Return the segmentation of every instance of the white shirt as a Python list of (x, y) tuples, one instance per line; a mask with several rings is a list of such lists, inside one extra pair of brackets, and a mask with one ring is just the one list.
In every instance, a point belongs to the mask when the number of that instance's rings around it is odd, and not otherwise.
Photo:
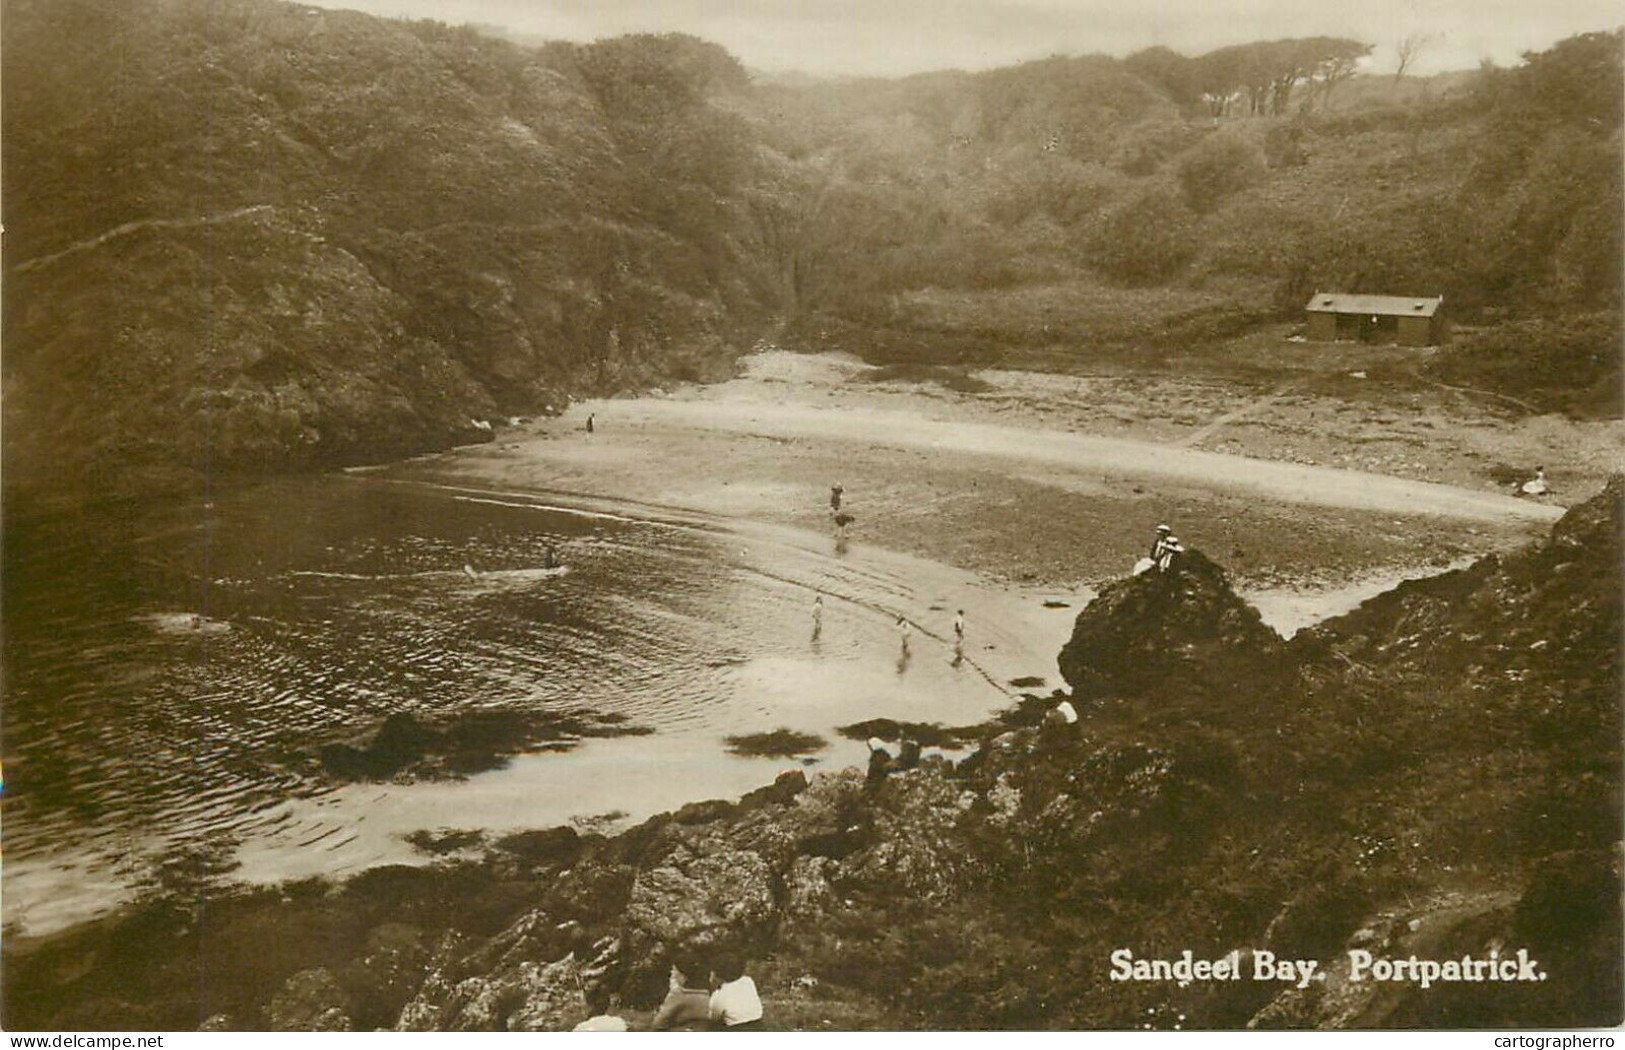
[(1074, 708), (1069, 701), (1063, 700), (1055, 709), (1065, 720), (1067, 724), (1075, 724), (1078, 720), (1078, 716)]
[(763, 1016), (762, 1006), (753, 979), (747, 975), (720, 986), (710, 997), (709, 1012), (712, 1020), (721, 1022), (730, 1027), (758, 1020)]
[(628, 1024), (623, 1018), (609, 1015), (597, 1015), (578, 1024), (571, 1030), (577, 1032), (628, 1032)]

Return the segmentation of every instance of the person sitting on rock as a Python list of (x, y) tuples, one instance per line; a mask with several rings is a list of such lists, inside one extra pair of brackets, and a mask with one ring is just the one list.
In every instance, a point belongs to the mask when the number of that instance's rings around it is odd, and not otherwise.
[(703, 1031), (710, 1026), (710, 992), (705, 983), (704, 977), (709, 971), (693, 954), (677, 954), (672, 961), (668, 993), (651, 1022), (650, 1031)]
[(709, 1000), (709, 1015), (714, 1030), (737, 1031), (760, 1027), (763, 1009), (754, 981), (746, 974), (742, 959), (736, 953), (726, 952), (718, 955), (713, 963), (712, 980), (717, 986)]
[(1078, 714), (1068, 699), (1063, 698), (1056, 706), (1045, 713), (1040, 728), (1041, 739), (1047, 743), (1059, 744), (1067, 739), (1074, 738), (1078, 733)]
[(1161, 571), (1161, 567), (1166, 559), (1170, 542), (1177, 544), (1177, 540), (1172, 535), (1171, 528), (1166, 524), (1158, 524), (1156, 528), (1156, 533), (1147, 555), (1138, 560), (1132, 570), (1132, 574), (1138, 576), (1155, 568)]
[(1156, 528), (1156, 534), (1147, 556), (1154, 565), (1162, 555), (1162, 547), (1171, 535), (1171, 527), (1166, 524), (1159, 524)]
[(1173, 569), (1177, 564), (1179, 556), (1183, 553), (1184, 549), (1176, 536), (1168, 535), (1167, 537), (1159, 540), (1159, 553), (1155, 561), (1156, 567), (1159, 572), (1166, 573)]
[(618, 1008), (618, 998), (605, 983), (595, 983), (584, 991), (590, 1017), (575, 1026), (571, 1031), (584, 1032), (628, 1032), (628, 1025), (624, 1018), (614, 1015), (613, 1011)]
[(1542, 496), (1549, 493), (1550, 487), (1543, 466), (1537, 468), (1535, 478), (1523, 483), (1518, 490), (1522, 495), (1535, 496)]

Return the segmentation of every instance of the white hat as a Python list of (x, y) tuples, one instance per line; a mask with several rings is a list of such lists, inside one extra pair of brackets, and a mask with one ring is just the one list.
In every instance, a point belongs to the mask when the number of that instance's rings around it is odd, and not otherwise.
[(887, 751), (886, 742), (880, 738), (876, 737), (872, 737), (867, 740), (867, 745), (870, 751)]
[(1164, 524), (1160, 524), (1156, 527), (1156, 531), (1161, 532), (1171, 532), (1170, 526)]

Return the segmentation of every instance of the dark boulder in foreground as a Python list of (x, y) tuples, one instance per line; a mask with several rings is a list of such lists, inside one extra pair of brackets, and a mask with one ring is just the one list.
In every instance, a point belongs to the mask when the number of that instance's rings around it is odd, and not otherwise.
[(1152, 687), (1203, 696), (1279, 655), (1283, 641), (1231, 587), (1222, 568), (1197, 550), (1188, 550), (1168, 573), (1152, 571), (1111, 582), (1077, 617), (1072, 636), (1059, 655), (1061, 674), (1076, 693), (1085, 698), (1107, 695), (1138, 694)]
[(317, 752), (323, 771), (335, 780), (383, 780), (399, 777), (460, 777), (501, 767), (511, 756), (532, 751), (562, 751), (572, 749), (582, 738), (645, 735), (653, 731), (650, 727), (627, 724), (622, 716), (581, 710), (561, 712), (496, 710), (464, 712), (442, 728), (423, 724), (408, 711), (389, 714), (371, 740), (359, 746), (342, 742), (326, 744)]

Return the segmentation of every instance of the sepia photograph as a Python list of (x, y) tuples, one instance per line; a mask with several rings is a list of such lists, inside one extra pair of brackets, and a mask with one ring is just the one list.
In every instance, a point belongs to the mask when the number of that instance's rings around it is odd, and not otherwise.
[(1621, 658), (1625, 484), (1625, 17), (1616, 0), (1154, 0), (0, 0), (0, 1028), (53, 1035), (56, 1047), (214, 1045), (264, 1032), (1360, 1032), (1599, 1033), (1625, 1021), (1625, 710)]

